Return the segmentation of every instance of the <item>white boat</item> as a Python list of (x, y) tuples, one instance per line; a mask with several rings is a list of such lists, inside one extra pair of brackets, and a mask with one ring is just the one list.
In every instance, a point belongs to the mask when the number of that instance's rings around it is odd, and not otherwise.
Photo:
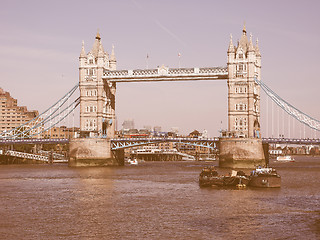
[(292, 156), (287, 155), (285, 156), (279, 156), (277, 157), (277, 161), (284, 162), (294, 162), (295, 161), (294, 158), (290, 157)]
[(135, 159), (129, 159), (128, 162), (130, 165), (138, 165), (138, 163), (137, 159), (133, 158)]

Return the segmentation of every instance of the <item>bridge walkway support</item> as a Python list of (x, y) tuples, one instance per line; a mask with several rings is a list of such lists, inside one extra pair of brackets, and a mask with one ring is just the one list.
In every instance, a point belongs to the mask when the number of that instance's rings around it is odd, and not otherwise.
[(220, 138), (219, 143), (219, 148), (220, 152), (219, 159), (219, 167), (236, 168), (240, 168), (253, 169), (258, 166), (266, 166), (266, 159), (263, 147), (262, 140), (255, 138)]
[(111, 151), (111, 142), (110, 138), (78, 138), (70, 140), (69, 151), (69, 167), (94, 166), (120, 166), (124, 164), (124, 155), (123, 150)]

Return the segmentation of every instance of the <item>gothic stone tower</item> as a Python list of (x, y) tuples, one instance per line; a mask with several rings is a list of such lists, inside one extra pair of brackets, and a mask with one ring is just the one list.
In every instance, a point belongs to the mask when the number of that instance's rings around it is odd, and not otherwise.
[(84, 43), (82, 44), (82, 48), (79, 59), (79, 83), (81, 103), (80, 108), (80, 128), (81, 132), (86, 132), (93, 136), (100, 136), (104, 134), (111, 138), (114, 136), (115, 128), (115, 97), (114, 97), (116, 88), (115, 83), (104, 84), (102, 77), (105, 70), (116, 70), (116, 61), (114, 53), (114, 47), (112, 48), (112, 52), (110, 58), (108, 53), (104, 51), (99, 32), (97, 34), (91, 51), (86, 54), (84, 48)]
[(233, 168), (253, 168), (256, 166), (264, 166), (266, 163), (266, 154), (264, 150), (260, 133), (260, 88), (254, 79), (260, 80), (261, 66), (261, 56), (257, 42), (255, 47), (252, 42), (252, 35), (248, 41), (245, 27), (244, 26), (242, 35), (238, 44), (234, 47), (231, 36), (228, 51), (228, 136), (219, 139), (219, 166)]
[(260, 89), (259, 85), (255, 83), (254, 78), (260, 80), (261, 64), (261, 56), (258, 45), (258, 41), (256, 42), (256, 46), (253, 46), (252, 39), (252, 35), (250, 36), (250, 40), (248, 40), (245, 26), (244, 26), (242, 35), (236, 47), (233, 44), (231, 35), (228, 51), (228, 110), (228, 128), (229, 134), (235, 137), (254, 138), (261, 138), (260, 129)]

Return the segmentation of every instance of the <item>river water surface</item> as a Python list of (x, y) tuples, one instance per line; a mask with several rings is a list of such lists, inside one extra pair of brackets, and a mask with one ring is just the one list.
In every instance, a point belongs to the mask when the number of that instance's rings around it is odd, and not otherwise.
[[(282, 187), (278, 189), (256, 189), (248, 188), (243, 190), (210, 188), (200, 188), (198, 184), (198, 175), (203, 167), (212, 164), (203, 162), (145, 162), (135, 166), (91, 168), (70, 168), (65, 165), (0, 165), (0, 239), (320, 239), (320, 158), (312, 157), (297, 157), (295, 163), (271, 163), (282, 177)], [(227, 173), (225, 169), (217, 169), (222, 173)]]

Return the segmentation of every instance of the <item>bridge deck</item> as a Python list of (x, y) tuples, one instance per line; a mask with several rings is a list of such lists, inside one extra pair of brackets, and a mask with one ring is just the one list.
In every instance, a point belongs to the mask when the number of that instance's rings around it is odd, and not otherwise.
[(139, 70), (141, 69), (133, 70), (122, 70), (110, 71), (106, 70), (102, 78), (109, 81), (114, 82), (146, 82), (169, 81), (184, 81), (207, 80), (219, 80), (228, 78), (228, 71), (226, 67), (197, 68), (167, 68), (163, 66), (156, 69), (147, 69)]

